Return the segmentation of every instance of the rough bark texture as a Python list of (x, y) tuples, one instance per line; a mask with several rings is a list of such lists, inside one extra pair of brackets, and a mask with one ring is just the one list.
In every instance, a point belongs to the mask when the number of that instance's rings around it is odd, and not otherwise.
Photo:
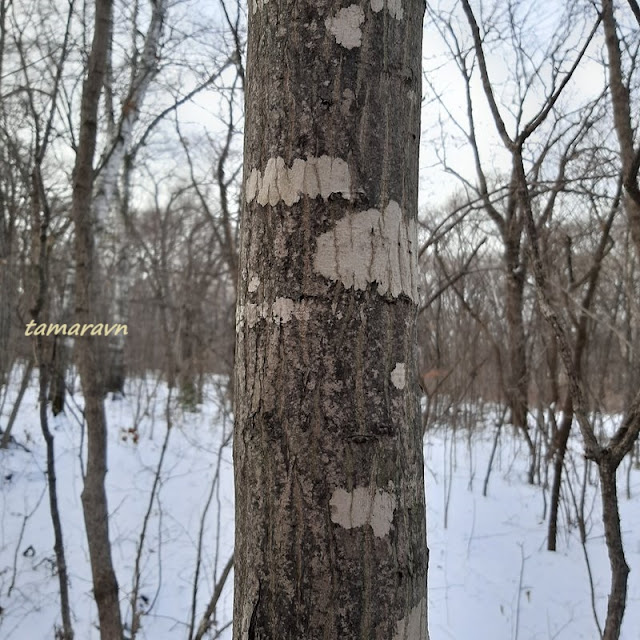
[[(77, 343), (77, 359), (85, 406), (84, 412), (87, 425), (87, 466), (82, 501), (92, 571), (94, 594), (98, 609), (101, 640), (122, 640), (122, 627), (117, 582), (112, 562), (109, 537), (107, 500), (104, 483), (107, 469), (106, 423), (103, 404), (103, 388), (99, 356), (99, 337), (83, 336)], [(93, 235), (95, 224), (91, 211), (92, 194), (94, 179), (93, 163), (96, 144), (98, 106), (104, 79), (105, 65), (112, 20), (112, 0), (96, 0), (94, 34), (87, 75), (83, 85), (80, 132), (74, 171), (72, 214), (75, 227), (76, 274), (76, 322), (83, 324), (96, 322), (99, 292), (96, 280), (96, 261)]]
[(56, 337), (53, 342), (52, 351), (50, 385), (49, 383), (48, 398), (51, 403), (52, 411), (55, 416), (64, 411), (66, 391), (66, 384), (65, 375), (68, 365), (68, 351), (65, 346), (64, 339)]
[(416, 344), (417, 278), (417, 169), (421, 91), (421, 47), (423, 4), (419, 0), (358, 2), (347, 7), (336, 1), (251, 0), (249, 6), (243, 218), (237, 310), (235, 471), (236, 477), (236, 543), (234, 639), (427, 639), (426, 608), (427, 550), (420, 411), (418, 398)]

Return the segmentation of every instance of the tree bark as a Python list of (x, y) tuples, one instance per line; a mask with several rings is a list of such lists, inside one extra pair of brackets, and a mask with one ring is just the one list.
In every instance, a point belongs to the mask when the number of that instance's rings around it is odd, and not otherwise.
[(64, 411), (66, 392), (66, 374), (68, 363), (67, 359), (68, 351), (65, 345), (65, 339), (56, 337), (53, 341), (50, 371), (50, 379), (48, 393), (48, 398), (51, 402), (52, 411), (54, 416)]
[(603, 511), (603, 520), (607, 547), (611, 569), (611, 590), (609, 595), (606, 622), (603, 636), (603, 640), (619, 640), (623, 618), (626, 606), (627, 586), (629, 568), (626, 562), (623, 545), (617, 496), (616, 477), (617, 464), (609, 461), (606, 456), (599, 463), (601, 492)]
[[(94, 594), (98, 610), (101, 640), (122, 640), (123, 635), (117, 583), (112, 561), (109, 537), (107, 498), (104, 483), (107, 470), (107, 449), (106, 426), (102, 394), (103, 388), (100, 366), (98, 338), (87, 335), (77, 340), (77, 358), (85, 405), (84, 411), (87, 424), (87, 466), (82, 501), (92, 571)], [(99, 295), (96, 279), (97, 263), (94, 248), (95, 219), (92, 215), (92, 195), (94, 179), (93, 161), (95, 156), (98, 108), (104, 77), (112, 17), (112, 0), (96, 0), (93, 42), (82, 92), (80, 132), (75, 164), (71, 213), (75, 228), (76, 280), (76, 323), (96, 323), (95, 317)]]
[[(585, 294), (581, 302), (579, 316), (576, 326), (575, 340), (573, 352), (574, 356), (574, 370), (579, 379), (583, 379), (583, 360), (588, 344), (588, 331), (590, 315), (603, 262), (608, 250), (611, 229), (619, 203), (619, 194), (615, 199), (603, 228), (602, 233), (589, 275)], [(570, 389), (566, 393), (562, 409), (563, 415), (561, 424), (553, 439), (551, 452), (554, 456), (554, 476), (552, 488), (550, 515), (548, 533), (548, 551), (555, 551), (557, 542), (557, 523), (563, 467), (569, 438), (574, 418), (574, 399)]]
[[(111, 311), (113, 322), (127, 324), (129, 313), (129, 295), (131, 280), (128, 258), (128, 238), (123, 218), (129, 214), (129, 184), (133, 161), (130, 150), (149, 88), (159, 70), (164, 26), (169, 4), (168, 0), (154, 0), (150, 2), (151, 14), (145, 35), (143, 48), (131, 72), (132, 76), (118, 121), (117, 127), (113, 127), (101, 170), (95, 185), (92, 207), (95, 218), (97, 249), (103, 244), (106, 229), (116, 233), (116, 264), (113, 275), (113, 301)], [(104, 393), (123, 395), (126, 377), (126, 335), (120, 334), (107, 341), (105, 349)], [(115, 206), (119, 180), (123, 176), (124, 212)], [(106, 265), (103, 265), (103, 273), (107, 271)]]
[(568, 392), (562, 409), (562, 420), (556, 436), (557, 440), (554, 444), (554, 457), (553, 462), (554, 472), (550, 502), (550, 510), (548, 532), (548, 545), (547, 549), (550, 551), (556, 551), (557, 543), (557, 526), (563, 470), (564, 460), (573, 421), (573, 404), (571, 395)]
[(625, 84), (622, 68), (620, 40), (617, 33), (617, 25), (614, 13), (613, 0), (602, 0), (602, 18), (608, 57), (608, 63), (607, 67), (615, 128), (619, 143), (623, 180), (625, 191), (625, 208), (627, 213), (631, 235), (635, 245), (636, 253), (640, 258), (640, 186), (638, 180), (638, 174), (640, 167), (640, 147), (636, 152), (633, 145), (634, 133), (631, 117), (630, 94), (629, 84)]
[(252, 0), (249, 5), (243, 217), (238, 290), (235, 395), (236, 564), (235, 568), (234, 639), (427, 639), (427, 563), (422, 437), (417, 378), (416, 322), (418, 298), (417, 195), (423, 3), (418, 0), (358, 2), (344, 8), (340, 2)]
[[(62, 640), (73, 640), (74, 636), (71, 620), (69, 593), (69, 583), (61, 518), (58, 501), (54, 438), (49, 428), (47, 412), (47, 393), (49, 382), (49, 373), (47, 363), (39, 362), (39, 409), (41, 430), (46, 443), (47, 455), (47, 480), (50, 510), (54, 534), (54, 549), (61, 601), (62, 629), (57, 632), (56, 637)], [(39, 336), (36, 340), (39, 357), (46, 353), (43, 338)]]
[(509, 367), (508, 394), (511, 417), (511, 423), (528, 434), (527, 422), (529, 375), (527, 364), (526, 339), (523, 316), (524, 276), (524, 267), (521, 263), (519, 254), (520, 234), (516, 241), (505, 239), (505, 264), (507, 271), (506, 275), (505, 302), (506, 313)]
[(15, 401), (5, 429), (2, 433), (2, 437), (0, 441), (0, 449), (7, 449), (11, 440), (11, 432), (16, 420), (21, 403), (30, 381), (34, 365), (33, 357), (32, 359), (31, 356), (24, 366), (22, 378), (17, 397)]

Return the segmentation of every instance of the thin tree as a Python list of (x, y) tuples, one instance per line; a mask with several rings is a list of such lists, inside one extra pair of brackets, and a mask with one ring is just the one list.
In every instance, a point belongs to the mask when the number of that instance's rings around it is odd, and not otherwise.
[[(106, 423), (102, 394), (103, 390), (99, 359), (98, 338), (87, 335), (77, 341), (77, 359), (85, 406), (84, 414), (87, 422), (87, 463), (84, 488), (81, 496), (93, 579), (94, 595), (98, 610), (101, 640), (122, 640), (123, 633), (119, 603), (118, 584), (113, 566), (109, 536), (107, 498), (105, 488), (105, 478), (107, 470), (107, 450)], [(91, 214), (94, 179), (94, 161), (97, 133), (98, 108), (104, 81), (111, 32), (113, 4), (111, 0), (96, 0), (93, 38), (87, 72), (82, 89), (80, 129), (74, 169), (71, 214), (75, 228), (76, 285), (76, 321), (82, 324), (92, 323), (98, 306), (97, 260), (94, 249), (95, 220)]]
[(418, 148), (420, 134), (422, 1), (358, 1), (345, 8), (341, 2), (254, 0), (249, 5), (243, 205), (237, 312), (235, 434), (234, 445), (236, 504), (234, 639), (427, 638), (427, 563), (422, 437), (417, 378), (416, 317), (418, 304), (417, 231)]
[[(615, 131), (619, 142), (621, 170), (625, 192), (625, 203), (631, 234), (640, 258), (640, 186), (639, 182), (640, 160), (640, 145), (634, 149), (634, 138), (637, 133), (637, 127), (634, 128), (631, 116), (631, 98), (630, 79), (624, 76), (620, 39), (612, 0), (602, 0), (602, 19), (608, 56), (607, 65)], [(637, 10), (638, 6), (634, 0), (628, 0), (640, 27), (640, 14)]]

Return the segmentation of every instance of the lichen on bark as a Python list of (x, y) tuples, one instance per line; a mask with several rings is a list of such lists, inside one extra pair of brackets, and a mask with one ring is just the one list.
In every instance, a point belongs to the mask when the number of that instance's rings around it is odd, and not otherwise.
[(333, 21), (344, 7), (338, 2), (269, 0), (256, 3), (249, 16), (242, 241), (237, 314), (235, 435), (236, 525), (234, 639), (406, 638), (426, 639), (426, 584), (427, 560), (421, 419), (417, 389), (416, 326), (418, 283), (416, 235), (419, 128), (422, 1), (355, 3), (361, 37), (359, 46), (346, 47), (337, 40)]

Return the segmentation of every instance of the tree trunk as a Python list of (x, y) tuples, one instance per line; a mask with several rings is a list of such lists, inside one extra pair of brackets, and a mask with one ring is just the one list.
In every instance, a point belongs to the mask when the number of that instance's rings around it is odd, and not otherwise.
[(11, 432), (16, 420), (21, 403), (25, 393), (29, 385), (34, 364), (33, 358), (30, 357), (24, 366), (22, 378), (17, 397), (15, 401), (5, 429), (2, 433), (2, 438), (0, 441), (0, 449), (7, 449), (11, 440)]
[[(14, 266), (14, 245), (15, 223), (15, 208), (5, 192), (8, 186), (3, 179), (0, 185), (0, 300), (0, 306), (0, 389), (7, 384), (14, 358), (10, 350), (11, 340), (11, 322), (14, 309), (14, 301), (16, 297)], [(3, 152), (1, 160), (4, 165), (9, 164), (7, 156)], [(0, 18), (4, 22), (4, 6)], [(1, 28), (4, 32), (4, 24)]]
[[(129, 153), (135, 133), (135, 127), (138, 122), (151, 84), (160, 69), (159, 61), (165, 20), (169, 4), (168, 0), (154, 0), (150, 3), (151, 14), (144, 40), (144, 46), (132, 72), (131, 82), (116, 127), (112, 124), (109, 132), (110, 138), (104, 162), (95, 185), (92, 206), (95, 229), (96, 256), (98, 260), (102, 259), (100, 248), (104, 245), (106, 229), (116, 236), (115, 245), (116, 259), (113, 287), (114, 293), (111, 311), (113, 323), (127, 324), (129, 284), (130, 280), (128, 258), (128, 238), (123, 218), (128, 215), (129, 183), (134, 160)], [(119, 334), (106, 342), (103, 367), (104, 393), (123, 395), (126, 377), (126, 362), (125, 353), (127, 338), (124, 334)], [(124, 171), (123, 183), (125, 203), (124, 211), (115, 206), (119, 178)], [(105, 63), (108, 67), (112, 63), (109, 59), (112, 34), (110, 31)], [(105, 101), (112, 100), (111, 89), (107, 80), (109, 88), (105, 93)], [(106, 265), (102, 265), (103, 272), (107, 272)]]
[(508, 394), (511, 422), (514, 426), (527, 431), (528, 397), (528, 389), (529, 383), (526, 348), (526, 338), (523, 317), (524, 268), (519, 259), (521, 231), (517, 231), (517, 240), (505, 239), (505, 255), (506, 277), (505, 300), (507, 328), (508, 359), (509, 365)]
[(249, 6), (243, 220), (238, 291), (235, 396), (236, 546), (234, 640), (355, 638), (423, 640), (427, 638), (427, 562), (422, 436), (417, 381), (416, 319), (418, 298), (417, 194), (423, 2), (358, 2), (345, 8), (338, 2), (252, 0)]
[(51, 402), (52, 411), (54, 416), (64, 411), (66, 392), (66, 375), (68, 363), (67, 359), (68, 353), (65, 343), (65, 338), (55, 337), (53, 341), (51, 365), (51, 372), (48, 393), (48, 398)]
[[(576, 328), (574, 354), (574, 367), (575, 375), (582, 379), (583, 375), (583, 358), (587, 347), (590, 312), (593, 303), (600, 272), (607, 249), (609, 236), (617, 207), (615, 203), (603, 228), (603, 231), (590, 273), (587, 290), (582, 300), (579, 318)], [(574, 416), (574, 397), (568, 388), (563, 407), (563, 416), (561, 425), (554, 437), (551, 451), (554, 455), (554, 473), (548, 534), (548, 550), (555, 551), (557, 542), (557, 521), (564, 460), (566, 453)], [(557, 344), (553, 353), (557, 354)], [(555, 371), (551, 373), (557, 379)]]
[(553, 443), (554, 453), (554, 472), (550, 503), (550, 510), (548, 532), (548, 551), (555, 551), (557, 546), (557, 525), (564, 460), (573, 420), (573, 403), (570, 394), (567, 394), (563, 409), (562, 421), (555, 437), (555, 442)]
[(616, 476), (617, 465), (613, 464), (605, 457), (599, 464), (604, 529), (611, 570), (611, 589), (608, 601), (607, 615), (603, 637), (603, 640), (619, 640), (623, 618), (626, 606), (627, 584), (629, 568), (626, 562), (623, 546), (617, 497)]
[[(61, 602), (62, 629), (56, 632), (56, 637), (60, 640), (73, 640), (74, 636), (71, 619), (69, 596), (69, 583), (61, 517), (58, 500), (54, 437), (49, 428), (47, 412), (47, 393), (49, 385), (49, 373), (47, 363), (39, 361), (39, 409), (41, 430), (46, 443), (47, 455), (47, 481), (50, 511), (54, 533), (54, 551), (56, 559), (56, 570), (58, 578)], [(43, 358), (46, 348), (42, 337), (38, 337), (36, 341), (38, 358)]]
[[(117, 324), (128, 325), (129, 317), (129, 295), (131, 284), (131, 266), (128, 258), (129, 250), (127, 243), (125, 226), (120, 223), (119, 228), (121, 246), (119, 250), (120, 254), (117, 262), (114, 277), (114, 296), (112, 314), (112, 322)], [(125, 384), (127, 375), (126, 350), (128, 336), (123, 333), (120, 333), (107, 343), (108, 354), (104, 388), (105, 393), (113, 393), (119, 396), (125, 396)]]
[[(107, 449), (106, 426), (103, 402), (103, 377), (100, 370), (100, 337), (85, 335), (76, 341), (78, 366), (85, 403), (85, 416), (87, 423), (87, 466), (82, 501), (92, 571), (94, 594), (98, 609), (101, 640), (122, 640), (123, 636), (118, 594), (118, 586), (112, 562), (108, 523), (109, 514), (104, 483), (107, 469)], [(92, 194), (94, 178), (93, 164), (96, 142), (98, 106), (103, 83), (112, 16), (112, 0), (96, 0), (94, 33), (91, 52), (88, 63), (88, 73), (83, 85), (80, 132), (75, 164), (71, 213), (75, 228), (76, 274), (76, 321), (81, 324), (97, 322), (95, 316), (99, 298), (99, 287), (96, 281), (97, 261), (94, 250), (94, 219), (91, 213)]]
[(608, 73), (615, 128), (619, 144), (622, 168), (623, 182), (625, 189), (625, 206), (632, 238), (634, 242), (637, 255), (640, 257), (640, 186), (638, 180), (638, 174), (640, 167), (640, 149), (634, 152), (634, 130), (632, 124), (629, 85), (625, 83), (622, 67), (620, 40), (617, 33), (617, 25), (615, 17), (613, 0), (602, 0), (602, 17), (608, 56)]

